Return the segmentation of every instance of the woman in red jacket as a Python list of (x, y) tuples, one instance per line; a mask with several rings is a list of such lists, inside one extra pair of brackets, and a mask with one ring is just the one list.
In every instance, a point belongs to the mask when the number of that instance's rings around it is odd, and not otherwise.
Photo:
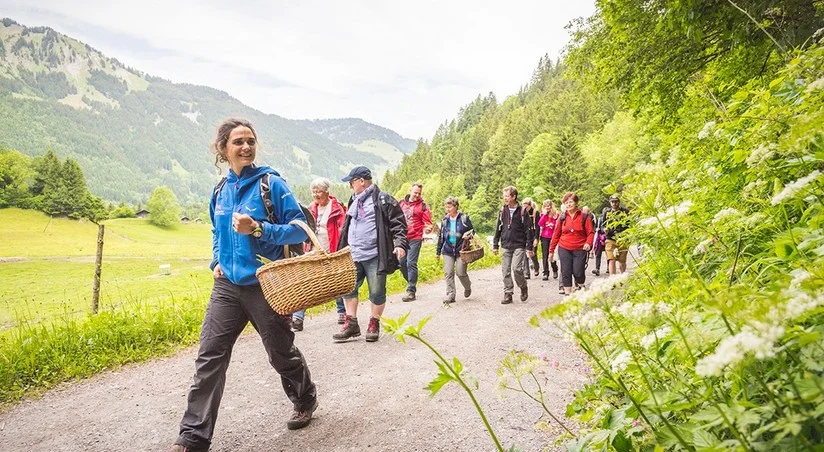
[[(319, 178), (312, 181), (310, 186), (314, 200), (308, 207), (315, 220), (316, 228), (316, 234), (325, 251), (334, 252), (338, 250), (340, 239), (340, 232), (345, 219), (346, 209), (335, 197), (328, 193), (332, 182), (325, 178)], [(292, 319), (292, 330), (302, 332), (305, 310), (294, 312)], [(345, 309), (342, 297), (337, 299), (338, 324), (342, 324), (345, 318)]]
[(590, 215), (584, 215), (582, 211), (578, 209), (578, 196), (573, 192), (567, 192), (562, 199), (567, 211), (560, 216), (554, 231), (550, 247), (550, 261), (557, 246), (559, 250), (559, 259), (561, 267), (561, 281), (563, 285), (565, 295), (569, 295), (573, 289), (572, 283), (573, 275), (578, 289), (583, 288), (585, 280), (585, 266), (588, 254), (594, 239), (594, 229)]

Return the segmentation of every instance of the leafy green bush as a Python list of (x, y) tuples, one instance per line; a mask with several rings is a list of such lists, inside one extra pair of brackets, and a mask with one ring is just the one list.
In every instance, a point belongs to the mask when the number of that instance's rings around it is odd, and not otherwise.
[[(796, 54), (772, 82), (752, 81), (702, 127), (676, 129), (664, 140), (673, 146), (627, 176), (624, 198), (637, 206), (638, 223), (629, 232), (629, 238), (643, 247), (642, 262), (631, 279), (616, 275), (557, 306), (546, 309), (532, 321), (550, 320), (575, 339), (592, 359), (596, 373), (594, 381), (580, 392), (567, 411), (589, 425), (570, 449), (661, 450), (792, 450), (809, 449), (824, 442), (824, 176), (824, 48), (814, 47)], [(693, 119), (705, 113), (696, 109)]]

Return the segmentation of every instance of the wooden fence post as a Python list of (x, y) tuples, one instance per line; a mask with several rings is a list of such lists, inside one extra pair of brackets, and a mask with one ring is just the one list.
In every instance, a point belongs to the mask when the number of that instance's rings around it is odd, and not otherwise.
[(99, 302), (100, 276), (101, 277), (104, 231), (104, 224), (98, 224), (97, 254), (96, 255), (93, 289), (92, 308), (92, 313), (96, 314), (98, 312)]

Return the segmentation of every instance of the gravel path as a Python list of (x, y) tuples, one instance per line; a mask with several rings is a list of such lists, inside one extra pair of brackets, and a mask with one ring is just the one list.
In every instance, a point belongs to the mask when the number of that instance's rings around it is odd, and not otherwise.
[[(432, 399), (424, 388), (437, 373), (431, 352), (416, 341), (403, 344), (384, 334), (377, 343), (366, 343), (362, 337), (348, 343), (334, 344), (330, 335), (337, 330), (336, 314), (329, 312), (306, 319), (306, 330), (297, 334), (296, 343), (306, 357), (318, 389), (320, 404), (312, 424), (301, 431), (288, 431), (284, 425), (292, 409), (283, 392), (277, 374), (270, 368), (256, 332), (243, 335), (235, 347), (212, 449), (216, 451), (290, 450), (461, 451), (494, 450), (494, 446), (468, 396), (456, 384), (448, 384)], [(470, 271), (474, 295), (446, 307), (441, 303), (445, 290), (443, 281), (419, 287), (417, 301), (401, 303), (401, 294), (390, 296), (385, 314), (395, 318), (411, 310), (411, 323), (432, 315), (423, 336), (447, 357), (458, 357), (480, 385), (476, 395), (505, 449), (514, 444), (525, 451), (562, 450), (553, 445), (560, 428), (537, 429), (538, 422), (549, 420), (540, 407), (522, 394), (498, 389), (496, 372), (502, 359), (511, 349), (546, 355), (550, 362), (558, 360), (558, 367), (546, 366), (544, 386), (552, 412), (561, 416), (574, 391), (587, 379), (584, 356), (574, 345), (528, 325), (528, 320), (543, 308), (559, 301), (556, 280), (543, 281), (534, 278), (529, 281), (530, 299), (524, 304), (516, 300), (512, 305), (501, 305), (502, 286), (500, 268)], [(0, 450), (7, 452), (35, 450), (62, 451), (165, 451), (176, 437), (194, 367), (196, 347), (190, 347), (171, 357), (123, 368), (48, 392), (39, 400), (23, 402), (0, 415)], [(368, 308), (359, 311), (362, 326), (367, 324)]]

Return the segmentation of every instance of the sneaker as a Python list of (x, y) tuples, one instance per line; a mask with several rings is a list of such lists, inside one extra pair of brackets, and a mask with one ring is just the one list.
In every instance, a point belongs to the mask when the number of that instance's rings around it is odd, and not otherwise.
[(371, 317), (369, 323), (369, 324), (365, 338), (366, 342), (375, 342), (378, 340), (380, 333), (380, 323), (379, 318)]
[(546, 281), (547, 280), (549, 279), (549, 275), (548, 274), (544, 274), (542, 278), (542, 280)]
[(530, 273), (526, 273), (524, 276), (525, 279), (531, 279)]
[(298, 332), (303, 330), (303, 326), (304, 320), (299, 318), (293, 318), (291, 322), (291, 330), (294, 332)]
[(553, 270), (553, 279), (558, 279), (558, 272), (557, 270)]
[(309, 425), (311, 421), (313, 413), (318, 408), (318, 403), (316, 398), (312, 406), (306, 410), (295, 410), (290, 418), (287, 422), (287, 428), (290, 430), (295, 430), (303, 428)]
[(539, 273), (539, 269), (536, 268), (534, 271), (534, 276), (538, 277), (540, 272)]
[(502, 301), (501, 304), (511, 304), (513, 301), (513, 294), (511, 293), (505, 293)]
[(464, 291), (464, 297), (467, 298), (471, 296), (471, 288), (465, 288)]
[(559, 294), (565, 294), (564, 288), (561, 285), (559, 288)]
[(597, 269), (593, 270), (592, 269), (592, 274), (596, 276), (600, 276), (600, 271)]
[(403, 296), (402, 299), (403, 302), (410, 302), (416, 299), (416, 294), (413, 292), (407, 292), (406, 295)]
[(574, 291), (578, 291), (586, 289), (584, 288), (586, 287), (582, 284), (577, 284), (576, 282), (574, 289)]
[(443, 301), (444, 304), (448, 304), (455, 303), (455, 300), (456, 299), (447, 297)]
[(338, 316), (337, 324), (342, 325), (343, 325), (345, 321), (346, 315), (345, 313), (339, 313)]
[(345, 319), (342, 327), (339, 333), (334, 334), (333, 338), (336, 342), (340, 342), (348, 340), (348, 339), (360, 336), (361, 332), (358, 323), (357, 318), (347, 315)]
[(520, 300), (523, 302), (527, 301), (528, 297), (528, 287), (526, 286), (522, 288), (521, 289)]

